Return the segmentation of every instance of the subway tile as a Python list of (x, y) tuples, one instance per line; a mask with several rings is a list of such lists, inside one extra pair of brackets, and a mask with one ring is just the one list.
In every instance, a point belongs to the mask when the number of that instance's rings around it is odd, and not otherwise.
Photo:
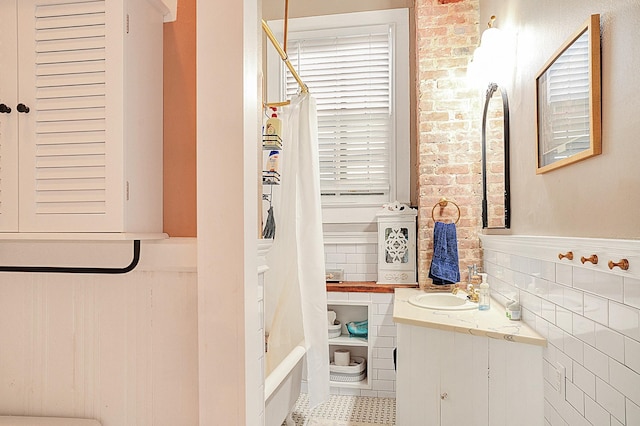
[(563, 292), (563, 306), (568, 309), (574, 312), (581, 314), (583, 313), (583, 308), (584, 304), (583, 297), (583, 292), (569, 288), (565, 288)]
[(392, 317), (388, 315), (382, 315), (372, 314), (371, 317), (370, 325), (377, 326), (381, 326), (385, 325), (390, 326), (396, 325), (395, 324)]
[(584, 342), (589, 344), (595, 347), (595, 323), (591, 320), (580, 315), (573, 314), (573, 335), (578, 338)]
[(629, 338), (625, 336), (624, 343), (625, 349), (625, 353), (624, 364), (628, 367), (635, 371), (636, 373), (640, 373), (640, 342)]
[(624, 423), (625, 419), (625, 399), (624, 395), (599, 378), (596, 378), (596, 402), (618, 419)]
[(324, 246), (324, 250), (325, 254), (334, 253), (338, 252), (337, 251), (337, 245), (335, 244), (325, 244)]
[(572, 323), (572, 315), (573, 315), (570, 311), (559, 306), (556, 306), (556, 312), (555, 314), (556, 318), (556, 325), (566, 332), (571, 334), (573, 332)]
[(602, 426), (610, 424), (610, 413), (608, 412), (591, 398), (585, 395), (585, 418), (593, 425), (602, 425)]
[(341, 302), (348, 301), (349, 299), (349, 293), (345, 292), (327, 292), (327, 302), (331, 303), (332, 302)]
[(373, 264), (358, 264), (356, 265), (357, 269), (357, 273), (365, 273), (363, 274), (377, 273), (377, 265)]
[(554, 323), (556, 323), (556, 305), (551, 302), (545, 300), (541, 300), (541, 315), (539, 315), (547, 321)]
[(574, 288), (578, 288), (591, 293), (616, 301), (622, 302), (623, 298), (623, 277), (608, 273), (596, 271), (584, 268), (574, 268)]
[(595, 398), (595, 384), (596, 376), (591, 372), (581, 365), (577, 363), (573, 363), (573, 383), (579, 388), (587, 395), (592, 398)]
[(565, 367), (565, 373), (566, 379), (572, 381), (573, 379), (573, 364), (574, 364), (573, 360), (569, 355), (562, 351), (557, 351), (557, 363), (558, 363)]
[(372, 305), (373, 313), (381, 315), (393, 315), (393, 305), (388, 303), (375, 303)]
[(555, 281), (560, 284), (567, 286), (572, 286), (573, 282), (573, 268), (571, 265), (561, 264), (555, 264), (556, 270), (556, 277)]
[(377, 271), (374, 273), (369, 273), (365, 274), (365, 281), (372, 282), (376, 282), (378, 278)]
[(381, 391), (394, 391), (395, 389), (395, 381), (387, 380), (372, 380), (372, 387), (374, 390)]
[(558, 305), (563, 305), (564, 301), (564, 291), (565, 287), (561, 285), (554, 283), (550, 282), (549, 285), (548, 295), (547, 299), (552, 302)]
[(584, 345), (584, 366), (590, 371), (603, 380), (607, 382), (609, 381), (609, 368), (608, 359), (607, 355), (593, 347), (589, 345)]
[(584, 293), (584, 316), (604, 325), (608, 325), (608, 302), (606, 299)]
[(580, 414), (584, 415), (584, 393), (576, 386), (570, 381), (566, 381), (565, 390), (565, 395), (566, 401), (574, 407)]
[(396, 372), (392, 370), (389, 370), (377, 369), (378, 377), (376, 378), (383, 380), (395, 381), (396, 376)]
[(594, 275), (594, 271), (591, 269), (583, 267), (574, 267), (572, 273), (572, 280), (574, 288), (587, 289), (593, 289), (595, 280)]
[(378, 391), (378, 397), (381, 398), (396, 398), (396, 394), (394, 390), (394, 392), (388, 391)]
[(549, 325), (549, 334), (548, 341), (562, 351), (563, 347), (563, 330), (551, 323)]
[(624, 281), (624, 303), (633, 307), (640, 308), (640, 280), (638, 279), (629, 278), (625, 277), (623, 283)]
[(391, 359), (387, 359), (375, 358), (371, 360), (370, 360), (372, 368), (377, 369), (390, 370), (394, 370), (393, 360)]
[(640, 375), (622, 364), (610, 358), (609, 363), (610, 379), (609, 384), (626, 396), (626, 398), (632, 400), (635, 404), (640, 405)]
[(345, 254), (345, 262), (351, 264), (362, 264), (367, 263), (366, 260), (367, 254), (347, 253), (349, 254)]
[(356, 246), (356, 253), (369, 253), (367, 254), (373, 253), (377, 253), (377, 245), (375, 244), (360, 244)]
[(595, 335), (596, 333), (596, 348), (600, 350), (609, 356), (621, 362), (624, 362), (624, 337), (620, 334), (611, 329), (596, 323)]
[(377, 254), (369, 254), (369, 253), (364, 255), (365, 257), (365, 263), (372, 264), (376, 264), (377, 266), (378, 259)]
[(336, 264), (341, 263), (346, 263), (346, 254), (342, 253), (327, 253), (325, 257), (325, 262), (328, 263), (332, 263)]
[[(541, 315), (541, 299), (538, 297), (528, 292), (524, 291), (520, 293), (520, 300), (521, 306), (531, 311), (537, 315)], [(515, 297), (512, 299), (516, 299)]]
[[(533, 278), (533, 276), (531, 280), (527, 288), (527, 289), (539, 297), (546, 299), (550, 299), (550, 295), (551, 287), (552, 283), (551, 282), (541, 278)], [(552, 284), (555, 285), (555, 283)]]
[(595, 272), (595, 293), (612, 300), (623, 302), (623, 277), (609, 273), (601, 272)]
[[(543, 337), (548, 340), (549, 332), (549, 321), (548, 321), (543, 318), (539, 316), (534, 316), (534, 318), (535, 330)], [(529, 319), (525, 319), (526, 322)]]
[(626, 420), (628, 425), (640, 425), (640, 406), (627, 399), (626, 402)]
[(385, 336), (377, 336), (370, 340), (375, 347), (380, 348), (394, 348), (395, 346), (395, 340), (393, 337)]
[(636, 340), (640, 340), (640, 312), (638, 309), (614, 302), (609, 302), (609, 327), (610, 327)]
[(582, 364), (584, 357), (584, 344), (582, 341), (567, 333), (565, 333), (564, 338), (564, 352), (574, 360)]
[(348, 299), (351, 301), (361, 301), (366, 302), (370, 301), (370, 293), (349, 292), (348, 295)]
[(340, 253), (348, 254), (352, 253), (356, 253), (356, 245), (354, 244), (339, 244), (341, 245), (337, 245), (337, 252)]
[(379, 326), (378, 329), (378, 336), (387, 337), (396, 337), (396, 327), (394, 326)]
[(546, 424), (553, 426), (568, 426), (567, 424), (554, 407), (545, 399), (544, 406), (544, 415)]
[(341, 263), (340, 264), (336, 264), (336, 268), (334, 269), (342, 269), (345, 275), (346, 274), (353, 274), (357, 273), (357, 264), (353, 264)]
[(347, 281), (358, 282), (367, 281), (366, 276), (365, 274), (361, 274), (353, 273), (351, 274), (345, 273), (345, 280)]
[(371, 298), (372, 302), (377, 303), (384, 303), (389, 304), (393, 303), (394, 299), (394, 294), (392, 293), (372, 293)]

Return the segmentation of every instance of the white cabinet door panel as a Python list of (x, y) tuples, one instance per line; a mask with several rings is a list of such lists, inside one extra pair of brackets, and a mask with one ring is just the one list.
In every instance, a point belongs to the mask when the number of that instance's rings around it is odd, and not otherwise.
[[(120, 111), (121, 105), (110, 104), (106, 87), (111, 77), (107, 71), (107, 58), (121, 47), (121, 26), (107, 32), (107, 22), (111, 13), (121, 13), (121, 7), (102, 1), (71, 4), (67, 1), (21, 0), (18, 7), (19, 85), (18, 101), (28, 106), (30, 111), (19, 115), (20, 167), (20, 232), (63, 232), (122, 231), (123, 176), (114, 173), (110, 165), (122, 159), (116, 143), (108, 143), (108, 125), (121, 130), (121, 115), (109, 111)], [(115, 81), (121, 81), (121, 72), (115, 71)]]
[(16, 109), (18, 68), (7, 64), (15, 64), (17, 56), (17, 24), (15, 19), (16, 13), (16, 0), (0, 0), (0, 14), (2, 21), (0, 28), (0, 104), (4, 104), (5, 108), (10, 108), (11, 112), (0, 113), (0, 232), (14, 232), (18, 230), (18, 143), (18, 114)]

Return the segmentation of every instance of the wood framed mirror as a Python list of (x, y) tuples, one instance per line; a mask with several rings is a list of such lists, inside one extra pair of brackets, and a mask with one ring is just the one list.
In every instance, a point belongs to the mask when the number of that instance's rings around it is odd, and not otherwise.
[(537, 173), (541, 174), (585, 159), (601, 153), (601, 103), (600, 22), (599, 15), (594, 14), (568, 39), (543, 67), (536, 77), (537, 143)]
[(482, 123), (482, 179), (483, 187), (482, 216), (483, 228), (490, 229), (510, 229), (510, 188), (509, 133), (509, 107), (507, 94), (505, 89), (500, 87), (495, 83), (490, 83), (486, 92)]

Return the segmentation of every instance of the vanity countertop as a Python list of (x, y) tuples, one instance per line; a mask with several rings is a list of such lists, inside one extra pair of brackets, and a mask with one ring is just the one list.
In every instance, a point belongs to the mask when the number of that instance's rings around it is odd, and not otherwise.
[(425, 293), (422, 289), (404, 288), (395, 288), (393, 320), (397, 323), (426, 327), (498, 339), (541, 346), (547, 346), (547, 340), (522, 321), (510, 321), (505, 314), (505, 308), (492, 298), (491, 310), (481, 311), (477, 309), (469, 310), (435, 310), (418, 307), (410, 304), (408, 300), (413, 294)]

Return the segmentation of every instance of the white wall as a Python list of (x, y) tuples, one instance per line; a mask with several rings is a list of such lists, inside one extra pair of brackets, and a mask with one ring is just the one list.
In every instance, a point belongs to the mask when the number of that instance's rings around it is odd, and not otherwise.
[[(511, 117), (511, 158), (512, 230), (514, 234), (551, 235), (615, 238), (640, 238), (640, 174), (638, 170), (640, 151), (637, 147), (640, 122), (637, 118), (640, 111), (640, 7), (637, 0), (603, 1), (599, 0), (523, 1), (482, 0), (480, 4), (480, 30), (484, 29), (491, 15), (497, 15), (496, 26), (507, 31), (517, 39), (517, 64), (513, 74), (513, 83), (508, 89)], [(602, 45), (602, 155), (541, 175), (536, 175), (536, 142), (535, 77), (543, 65), (574, 31), (593, 13), (601, 14)]]
[[(140, 263), (134, 271), (123, 275), (0, 273), (0, 415), (64, 416), (96, 418), (104, 426), (197, 424), (198, 399), (197, 298), (195, 259), (195, 239), (171, 239), (160, 242), (142, 242)], [(56, 265), (119, 267), (127, 265), (131, 258), (132, 242), (106, 243), (65, 243), (46, 243), (50, 259), (54, 256), (60, 260)], [(42, 252), (41, 243), (11, 242), (0, 242), (4, 266), (32, 264)], [(82, 253), (74, 251), (79, 244)]]

